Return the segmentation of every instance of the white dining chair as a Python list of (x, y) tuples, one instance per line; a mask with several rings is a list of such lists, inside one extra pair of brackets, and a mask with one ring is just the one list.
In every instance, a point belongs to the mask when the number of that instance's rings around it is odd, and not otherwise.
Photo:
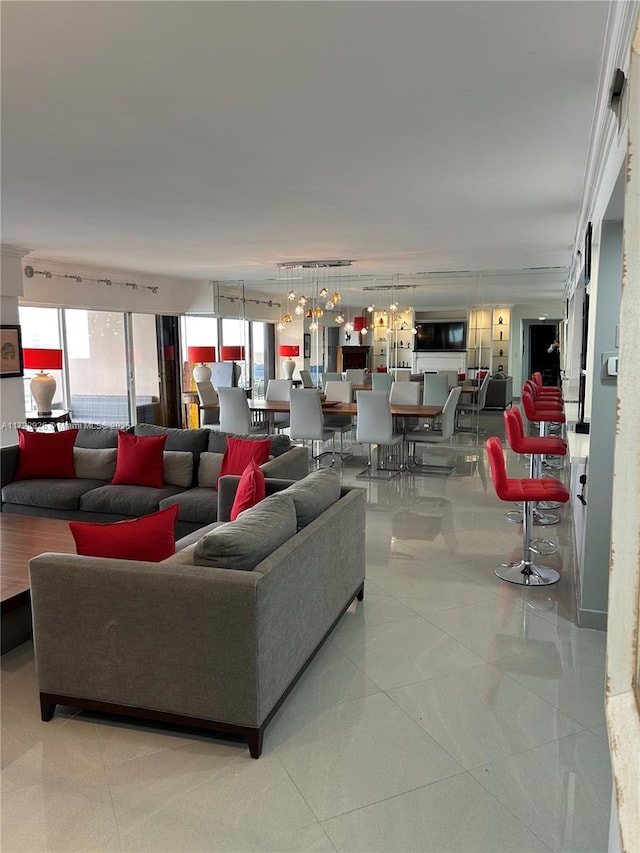
[(217, 391), (220, 408), (220, 431), (239, 434), (256, 434), (264, 431), (264, 425), (253, 425), (251, 419), (251, 412), (249, 408), (245, 390), (241, 388), (229, 387), (219, 387)]
[(456, 386), (451, 390), (445, 403), (441, 417), (441, 430), (427, 429), (415, 429), (407, 433), (406, 439), (408, 446), (408, 464), (409, 470), (415, 473), (430, 474), (437, 474), (449, 476), (454, 472), (456, 466), (424, 465), (416, 459), (416, 448), (417, 444), (440, 445), (450, 443), (455, 433), (456, 410), (461, 392), (461, 386)]
[(200, 405), (215, 406), (219, 408), (211, 409), (199, 409), (199, 425), (208, 427), (215, 430), (220, 430), (220, 420), (219, 401), (218, 396), (210, 380), (203, 382), (196, 382), (196, 388)]
[(387, 372), (377, 372), (377, 371), (371, 374), (372, 380), (372, 391), (384, 391), (388, 394), (390, 393), (393, 380), (391, 374)]
[[(335, 435), (340, 434), (340, 458), (343, 459), (350, 457), (351, 453), (345, 454), (344, 447), (344, 437), (345, 433), (351, 432), (353, 425), (353, 419), (351, 415), (329, 414), (324, 415), (324, 424), (325, 428), (333, 431), (335, 442)], [(324, 390), (327, 401), (334, 401), (344, 403), (352, 403), (352, 386), (351, 382), (343, 381), (328, 381)]]
[[(403, 434), (394, 433), (389, 396), (385, 391), (356, 391), (357, 415), (356, 442), (368, 445), (368, 467), (357, 475), (357, 479), (390, 479), (398, 475), (402, 469), (402, 459), (398, 458), (403, 440)], [(374, 470), (372, 462), (372, 447), (377, 444), (377, 464)]]
[(350, 382), (354, 385), (363, 385), (365, 382), (365, 369), (358, 369), (350, 368), (345, 371), (345, 380)]
[[(266, 390), (265, 397), (265, 401), (289, 401), (290, 393), (293, 386), (292, 380), (286, 379), (269, 379)], [(272, 413), (272, 422), (274, 430), (278, 432), (290, 426), (290, 414), (286, 412), (280, 413)]]
[(314, 443), (326, 442), (333, 439), (333, 449), (331, 453), (333, 466), (335, 459), (335, 433), (325, 428), (321, 402), (317, 389), (292, 389), (290, 395), (290, 426), (289, 433), (292, 440), (304, 443), (310, 442), (311, 458), (319, 464), (319, 460), (326, 454), (322, 452), (314, 453)]

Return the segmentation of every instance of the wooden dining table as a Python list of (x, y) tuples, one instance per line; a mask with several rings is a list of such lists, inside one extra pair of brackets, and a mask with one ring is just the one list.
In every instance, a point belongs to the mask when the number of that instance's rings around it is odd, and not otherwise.
[[(423, 420), (429, 420), (441, 415), (444, 406), (438, 405), (412, 405), (391, 403), (391, 413), (394, 418), (401, 420), (403, 425), (409, 423), (409, 419), (416, 418)], [(277, 413), (286, 413), (290, 411), (289, 401), (265, 400), (249, 399), (248, 403), (250, 410), (254, 413), (263, 413), (268, 421), (270, 415)], [(329, 415), (343, 415), (352, 416), (357, 414), (357, 406), (356, 402), (346, 403), (327, 400), (321, 404), (323, 413)], [(217, 409), (216, 405), (201, 405), (200, 410)]]

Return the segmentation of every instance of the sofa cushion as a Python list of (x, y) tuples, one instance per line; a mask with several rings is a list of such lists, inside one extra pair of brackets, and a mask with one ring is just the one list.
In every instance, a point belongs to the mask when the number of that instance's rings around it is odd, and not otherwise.
[(106, 484), (104, 480), (69, 478), (67, 479), (37, 479), (11, 482), (2, 488), (2, 499), (4, 503), (60, 510), (79, 510), (82, 495)]
[(224, 457), (224, 453), (205, 452), (200, 455), (198, 474), (198, 483), (200, 487), (217, 488), (217, 483), (220, 473)]
[(149, 436), (166, 435), (165, 451), (183, 451), (198, 454), (207, 450), (210, 431), (206, 429), (190, 429), (170, 428), (149, 424), (137, 424), (134, 429), (136, 436)]
[(263, 473), (253, 458), (245, 469), (241, 476), (230, 515), (230, 520), (235, 521), (240, 513), (249, 508), (254, 506), (265, 498), (265, 478)]
[(80, 496), (79, 508), (84, 511), (116, 514), (122, 516), (141, 516), (157, 511), (162, 500), (184, 491), (179, 487), (167, 485), (160, 489), (144, 486), (106, 484), (87, 492)]
[(89, 448), (74, 446), (73, 453), (75, 474), (77, 478), (111, 481), (115, 473), (117, 453), (116, 448)]
[[(115, 428), (97, 426), (91, 427), (79, 428), (75, 444), (75, 447), (92, 448), (117, 448), (119, 430)], [(131, 432), (133, 428), (128, 428), (125, 432)]]
[(227, 438), (230, 437), (253, 441), (261, 441), (268, 439), (270, 443), (270, 451), (269, 455), (276, 457), (288, 451), (292, 445), (288, 435), (278, 434), (269, 435), (265, 434), (246, 435), (244, 434), (235, 434), (212, 430), (209, 435), (208, 452), (224, 453), (227, 445)]
[(248, 571), (252, 570), (271, 553), (282, 545), (296, 533), (296, 514), (293, 499), (280, 493), (269, 497), (239, 515), (236, 521), (222, 524), (214, 530), (201, 538), (194, 549), (194, 564)]
[(159, 505), (161, 509), (176, 504), (179, 508), (178, 521), (204, 526), (217, 520), (217, 506), (218, 496), (216, 490), (209, 488), (194, 487), (162, 499)]
[(258, 465), (263, 464), (268, 460), (270, 452), (270, 443), (268, 439), (260, 441), (251, 441), (229, 436), (219, 476), (230, 475), (241, 475), (251, 460), (255, 460)]
[(178, 512), (177, 507), (170, 507), (164, 510), (139, 518), (106, 524), (97, 524), (85, 522), (70, 522), (69, 527), (74, 538), (77, 553), (82, 555), (107, 558), (156, 562), (163, 560), (175, 553), (175, 544), (174, 527)]
[(210, 430), (206, 429), (190, 429), (170, 428), (159, 426), (153, 424), (139, 423), (134, 428), (136, 435), (144, 436), (155, 435), (166, 435), (165, 451), (176, 451), (191, 452), (193, 456), (192, 480), (191, 485), (198, 486), (197, 476), (200, 454), (207, 450)]
[(193, 474), (193, 453), (184, 451), (169, 451), (165, 450), (163, 454), (163, 482), (166, 484), (180, 486), (187, 488), (191, 486)]
[(163, 454), (166, 437), (162, 435), (142, 437), (120, 431), (118, 439), (118, 446), (116, 470), (112, 481), (112, 485), (135, 485), (162, 488), (163, 484)]
[(19, 428), (18, 432), (19, 440), (19, 453), (18, 468), (15, 476), (16, 480), (44, 479), (55, 478), (75, 478), (73, 459), (73, 449), (78, 430), (73, 429), (56, 432), (32, 432), (28, 430)]
[(290, 496), (295, 504), (298, 529), (305, 527), (340, 498), (340, 477), (334, 469), (326, 468), (311, 472), (305, 478), (290, 485), (280, 493)]

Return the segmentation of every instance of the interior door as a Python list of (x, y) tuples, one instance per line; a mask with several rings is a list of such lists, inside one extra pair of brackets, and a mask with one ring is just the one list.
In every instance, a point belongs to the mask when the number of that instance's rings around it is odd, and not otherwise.
[(549, 379), (548, 375), (551, 363), (551, 358), (547, 351), (549, 347), (558, 336), (558, 329), (556, 325), (546, 324), (531, 324), (529, 328), (529, 366), (526, 378), (529, 378), (533, 372), (541, 372), (545, 384), (553, 384)]

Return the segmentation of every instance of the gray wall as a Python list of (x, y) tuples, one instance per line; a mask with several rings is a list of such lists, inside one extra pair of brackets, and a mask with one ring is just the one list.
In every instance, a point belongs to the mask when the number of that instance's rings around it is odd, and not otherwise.
[(601, 353), (616, 352), (616, 328), (619, 318), (622, 266), (622, 222), (605, 220), (602, 225), (597, 283), (595, 323), (588, 335), (593, 335), (594, 367), (588, 466), (586, 525), (584, 565), (578, 615), (580, 626), (605, 629), (607, 607), (610, 534), (617, 391), (615, 380), (601, 378)]

